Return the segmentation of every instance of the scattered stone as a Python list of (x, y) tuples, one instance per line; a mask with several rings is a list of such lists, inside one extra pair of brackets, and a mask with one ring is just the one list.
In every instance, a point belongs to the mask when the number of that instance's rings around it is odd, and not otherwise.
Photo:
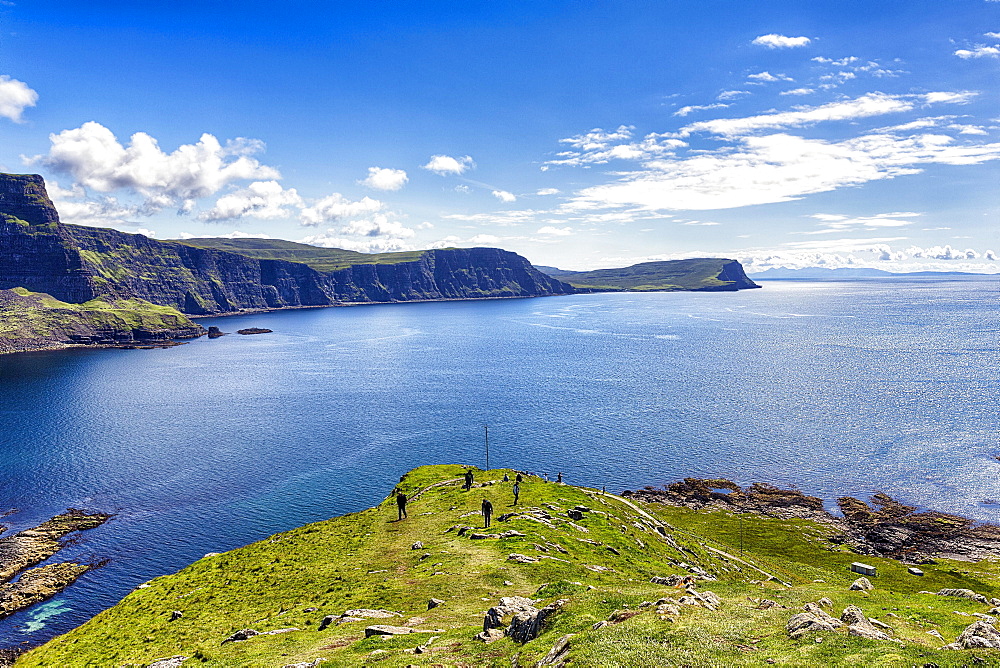
[(172, 657), (156, 659), (153, 663), (148, 664), (147, 668), (179, 668), (186, 659), (190, 658), (182, 655), (178, 655)]
[(498, 539), (500, 536), (497, 534), (469, 533), (469, 538), (473, 540), (492, 539)]
[(938, 630), (930, 630), (930, 631), (926, 631), (926, 634), (930, 635), (937, 638), (942, 641), (946, 640), (945, 639)]
[(816, 602), (821, 607), (831, 609), (833, 608), (833, 601), (826, 597), (823, 597)]
[(431, 598), (428, 602), (427, 606), (428, 610), (435, 608), (445, 603), (445, 601), (440, 599), (435, 598)]
[(411, 549), (414, 550), (423, 549), (424, 545), (421, 541), (417, 541), (411, 545)]
[(950, 596), (971, 599), (984, 604), (988, 604), (988, 601), (986, 597), (971, 590), (967, 589), (944, 588), (935, 593), (936, 595), (943, 596)]
[(514, 583), (508, 580), (505, 580), (503, 583), (504, 586), (513, 586), (514, 584)]
[(592, 630), (598, 630), (607, 627), (611, 623), (605, 620), (601, 620), (592, 625)]
[(988, 603), (992, 606), (1000, 606), (1000, 598), (991, 598)]
[(344, 612), (341, 616), (342, 617), (375, 618), (383, 618), (399, 617), (403, 616), (399, 613), (382, 609), (352, 609)]
[(520, 532), (515, 530), (508, 530), (503, 532), (498, 536), (501, 538), (522, 537), (526, 535), (526, 534)]
[(213, 339), (218, 338), (225, 334), (216, 326), (210, 326), (208, 329), (207, 335), (209, 339)]
[(318, 608), (314, 607), (311, 607), (303, 609), (303, 612), (314, 612), (318, 610)]
[(551, 649), (536, 665), (540, 667), (542, 666), (557, 665), (561, 666), (565, 664), (566, 659), (570, 649), (570, 638), (575, 634), (568, 634), (563, 636), (555, 643)]
[(174, 621), (182, 618), (183, 617), (183, 613), (182, 611), (174, 610), (171, 614), (170, 621)]
[(502, 629), (495, 628), (493, 629), (485, 630), (474, 637), (474, 639), (482, 641), (488, 644), (489, 643), (502, 638), (506, 635)]
[(237, 333), (241, 335), (251, 335), (268, 333), (272, 333), (273, 330), (268, 329), (264, 328), (251, 327), (238, 330), (237, 329)]
[(857, 579), (850, 585), (849, 590), (862, 591), (871, 591), (875, 588), (867, 577), (861, 577)]
[(914, 567), (910, 567), (906, 570), (911, 574), (917, 576), (923, 576), (925, 572), (918, 568)]
[(508, 556), (508, 560), (518, 563), (526, 564), (531, 563), (536, 563), (540, 560), (526, 555), (515, 553), (513, 553)]
[(892, 630), (891, 626), (877, 619), (869, 618), (868, 621), (873, 625), (881, 629), (886, 630)]
[(410, 634), (418, 631), (410, 627), (406, 627), (387, 625), (373, 625), (365, 628), (365, 637), (369, 638), (373, 636), (390, 636)]
[(259, 632), (253, 629), (241, 629), (222, 641), (222, 645), (231, 642), (244, 641), (259, 634)]
[(995, 626), (996, 618), (992, 616), (982, 613), (972, 613), (972, 615), (990, 624)]
[(962, 631), (955, 643), (948, 644), (941, 648), (953, 650), (979, 648), (1000, 648), (1000, 633), (990, 624), (982, 620), (978, 620)]
[(594, 572), (603, 572), (612, 571), (612, 568), (599, 565), (584, 565), (584, 569), (585, 568)]
[(326, 659), (321, 657), (309, 662), (302, 662), (291, 664), (287, 664), (281, 667), (283, 668), (316, 668), (326, 661)]

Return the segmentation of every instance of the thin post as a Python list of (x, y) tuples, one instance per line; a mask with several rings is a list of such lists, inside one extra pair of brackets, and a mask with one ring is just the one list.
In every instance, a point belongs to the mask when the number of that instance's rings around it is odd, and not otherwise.
[(488, 425), (484, 425), (485, 437), (485, 446), (486, 466), (486, 470), (490, 470), (489, 459), (489, 450), (488, 429)]

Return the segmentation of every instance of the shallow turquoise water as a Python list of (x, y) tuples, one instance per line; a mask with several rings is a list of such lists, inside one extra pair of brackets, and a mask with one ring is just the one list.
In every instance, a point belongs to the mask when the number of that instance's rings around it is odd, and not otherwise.
[(737, 293), (611, 294), (520, 300), (407, 304), (303, 310), (204, 320), (231, 332), (248, 325), (272, 328), (273, 334), (202, 339), (178, 348), (149, 351), (95, 350), (0, 356), (0, 508), (22, 508), (7, 520), (16, 531), (71, 506), (110, 511), (118, 516), (64, 551), (59, 558), (112, 559), (51, 602), (0, 624), (4, 644), (41, 640), (78, 624), (152, 577), (179, 569), (207, 552), (226, 550), (300, 524), (367, 507), (383, 499), (403, 472), (424, 463), (483, 463), (482, 424), (490, 424), (491, 465), (517, 467), (611, 490), (663, 484), (692, 474), (791, 485), (831, 501), (841, 494), (867, 495), (879, 489), (908, 502), (1000, 522), (1000, 507), (982, 501), (1000, 498), (998, 411), (998, 282), (992, 278), (944, 281), (767, 282), (764, 289)]

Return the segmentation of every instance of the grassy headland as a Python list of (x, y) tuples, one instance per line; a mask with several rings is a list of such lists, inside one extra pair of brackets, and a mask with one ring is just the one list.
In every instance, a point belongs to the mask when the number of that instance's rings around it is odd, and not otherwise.
[[(869, 666), (960, 665), (971, 662), (971, 651), (938, 650), (989, 609), (989, 603), (922, 592), (950, 588), (970, 589), (989, 598), (1000, 594), (1000, 568), (993, 560), (974, 563), (942, 560), (921, 566), (925, 574), (917, 577), (898, 561), (868, 556), (862, 560), (879, 568), (873, 591), (852, 591), (849, 564), (860, 557), (830, 539), (837, 530), (819, 522), (636, 502), (591, 490), (526, 477), (516, 509), (503, 470), (476, 471), (477, 487), (461, 489), (462, 466), (419, 467), (402, 478), (398, 487), (410, 496), (409, 518), (399, 522), (392, 494), (374, 508), (295, 529), (227, 553), (207, 556), (180, 572), (151, 581), (81, 627), (21, 657), (17, 666), (145, 666), (164, 657), (187, 657), (180, 666), (284, 666), (323, 658), (321, 666), (535, 666), (568, 634), (568, 648), (548, 665), (611, 666)], [(522, 644), (503, 636), (489, 643), (474, 638), (483, 630), (483, 614), (503, 597), (529, 597), (537, 608), (559, 602), (534, 639)], [(848, 634), (847, 627), (791, 638), (785, 628), (789, 618), (825, 596), (835, 618), (849, 605), (856, 605), (894, 640), (872, 640)], [(373, 624), (410, 627), (413, 633), (367, 637)], [(479, 510), (484, 497), (494, 504), (493, 526), (486, 531)], [(693, 577), (692, 588), (650, 582), (673, 575)], [(222, 642), (243, 628), (261, 632), (246, 640)], [(980, 649), (974, 653), (996, 663), (1000, 650)], [(388, 611), (390, 618), (365, 618), (364, 609)]]
[(732, 260), (721, 258), (695, 258), (689, 259), (648, 262), (621, 268), (582, 272), (554, 271), (551, 275), (582, 290), (605, 291), (661, 291), (698, 290), (717, 291), (742, 289), (759, 287), (746, 277), (740, 265)]

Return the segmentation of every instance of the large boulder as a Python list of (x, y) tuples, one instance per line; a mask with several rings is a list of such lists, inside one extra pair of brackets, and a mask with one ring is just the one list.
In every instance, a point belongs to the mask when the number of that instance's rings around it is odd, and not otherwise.
[(526, 610), (514, 615), (506, 634), (516, 642), (523, 644), (533, 639), (539, 635), (546, 619), (553, 614), (559, 611), (567, 603), (569, 599), (560, 599), (539, 610)]
[(534, 606), (534, 600), (523, 597), (517, 596), (500, 598), (498, 605), (492, 607), (485, 613), (483, 625), (483, 631), (485, 632), (505, 626), (505, 619), (526, 611), (538, 611)]
[(848, 625), (848, 634), (874, 640), (887, 641), (892, 640), (888, 635), (871, 623), (863, 613), (861, 609), (853, 605), (849, 605), (844, 611), (841, 617), (841, 621)]
[(813, 632), (826, 632), (833, 631), (843, 625), (841, 621), (831, 616), (815, 603), (807, 603), (804, 607), (805, 611), (792, 616), (786, 624), (786, 631), (791, 638), (796, 639)]
[(872, 591), (874, 588), (873, 584), (865, 577), (861, 577), (857, 579), (850, 585), (849, 590), (866, 591)]
[(942, 649), (954, 649), (993, 648), (1000, 648), (1000, 632), (990, 624), (982, 620), (978, 620), (964, 629), (955, 642), (944, 646)]

